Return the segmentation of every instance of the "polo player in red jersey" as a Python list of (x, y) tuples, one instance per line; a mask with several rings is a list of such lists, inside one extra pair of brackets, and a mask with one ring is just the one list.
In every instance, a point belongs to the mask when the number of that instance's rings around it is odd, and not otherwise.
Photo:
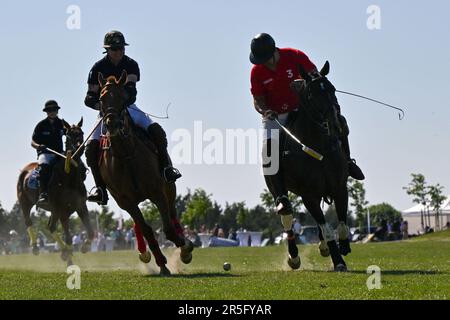
[[(254, 65), (251, 71), (251, 92), (254, 98), (254, 106), (257, 112), (263, 116), (264, 139), (263, 148), (263, 159), (272, 155), (272, 148), (279, 147), (278, 131), (280, 128), (275, 119), (279, 121), (282, 125), (286, 125), (289, 113), (301, 107), (298, 95), (293, 89), (293, 81), (301, 79), (299, 68), (313, 77), (318, 74), (318, 70), (305, 53), (299, 50), (291, 48), (277, 48), (274, 40), (268, 33), (262, 33), (254, 37), (251, 43), (250, 60)], [(275, 173), (267, 171), (267, 164), (263, 165), (265, 181), (275, 200), (277, 208), (277, 213), (283, 216), (292, 216), (292, 207), (288, 197), (288, 193), (283, 180), (282, 168), (278, 168)], [(356, 164), (355, 160), (351, 158), (348, 137), (349, 130), (345, 119), (340, 113), (340, 106), (335, 98), (335, 104), (341, 124), (345, 133), (341, 138), (341, 145), (348, 159), (349, 169), (349, 176), (359, 180), (364, 180), (364, 175), (361, 170)], [(292, 226), (284, 226), (290, 230)]]

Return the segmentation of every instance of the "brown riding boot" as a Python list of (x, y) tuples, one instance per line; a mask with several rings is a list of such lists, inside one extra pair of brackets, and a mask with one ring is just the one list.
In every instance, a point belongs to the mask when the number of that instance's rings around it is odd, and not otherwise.
[(87, 143), (85, 152), (86, 156), (87, 164), (90, 168), (96, 185), (96, 188), (95, 192), (90, 194), (87, 198), (88, 201), (97, 203), (100, 205), (107, 205), (108, 201), (108, 195), (106, 185), (103, 180), (100, 173), (98, 162), (98, 158), (100, 150), (100, 142), (97, 140), (92, 140)]

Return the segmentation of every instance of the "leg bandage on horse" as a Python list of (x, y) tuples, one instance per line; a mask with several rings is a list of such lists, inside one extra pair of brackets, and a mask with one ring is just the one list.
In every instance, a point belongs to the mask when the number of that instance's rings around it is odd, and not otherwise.
[(343, 222), (340, 222), (337, 228), (337, 232), (338, 234), (339, 240), (344, 240), (348, 239), (349, 233), (349, 229), (347, 225)]
[(31, 246), (33, 246), (37, 244), (37, 237), (36, 232), (32, 226), (31, 226), (27, 228), (28, 236), (29, 234), (30, 242)]
[(291, 214), (287, 215), (281, 215), (281, 221), (285, 232), (286, 232), (292, 229), (293, 221), (293, 215)]
[(324, 239), (326, 242), (335, 241), (335, 236), (333, 231), (327, 222), (326, 224), (320, 225), (319, 226), (321, 229)]

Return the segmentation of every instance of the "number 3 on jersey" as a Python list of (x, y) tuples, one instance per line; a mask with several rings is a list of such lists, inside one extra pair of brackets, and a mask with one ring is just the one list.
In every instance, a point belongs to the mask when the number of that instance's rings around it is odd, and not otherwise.
[(293, 77), (293, 73), (291, 69), (290, 69), (286, 70), (286, 71), (288, 75), (288, 78), (292, 78)]

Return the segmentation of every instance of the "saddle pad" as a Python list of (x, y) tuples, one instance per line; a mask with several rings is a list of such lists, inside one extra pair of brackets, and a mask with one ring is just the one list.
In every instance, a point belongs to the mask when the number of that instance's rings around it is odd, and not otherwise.
[(32, 171), (28, 180), (28, 188), (35, 190), (37, 190), (39, 187), (39, 171), (37, 168)]

